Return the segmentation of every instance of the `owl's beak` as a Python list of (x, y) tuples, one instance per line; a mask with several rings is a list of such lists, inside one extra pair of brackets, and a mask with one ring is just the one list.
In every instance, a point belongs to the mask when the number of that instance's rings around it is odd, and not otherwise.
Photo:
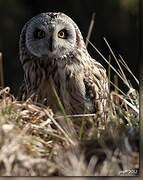
[(53, 49), (53, 39), (54, 38), (50, 37), (49, 42), (49, 51), (51, 51), (52, 53)]

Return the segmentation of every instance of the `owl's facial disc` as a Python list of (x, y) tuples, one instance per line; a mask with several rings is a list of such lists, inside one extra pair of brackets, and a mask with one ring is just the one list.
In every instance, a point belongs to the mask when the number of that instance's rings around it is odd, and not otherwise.
[(38, 57), (43, 57), (47, 56), (48, 59), (53, 58), (57, 58), (55, 59), (61, 58), (75, 50), (76, 46), (76, 34), (75, 29), (72, 23), (70, 23), (61, 19), (50, 20), (45, 16), (46, 17), (41, 17), (37, 18), (31, 22), (27, 28), (26, 37), (26, 45), (31, 54)]

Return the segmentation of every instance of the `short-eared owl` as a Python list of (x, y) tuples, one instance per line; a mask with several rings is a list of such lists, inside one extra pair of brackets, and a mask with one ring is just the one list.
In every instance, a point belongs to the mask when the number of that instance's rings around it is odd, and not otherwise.
[(71, 18), (66, 15), (62, 13), (57, 13), (50, 12), (46, 13), (43, 13), (36, 16), (29, 20), (24, 26), (21, 33), (20, 40), (20, 60), (22, 64), (24, 71), (24, 82), (21, 88), (21, 95), (26, 98), (33, 97), (40, 103), (43, 103), (51, 107), (53, 111), (57, 111), (59, 107), (58, 107), (55, 94), (55, 90), (59, 97), (64, 107), (67, 114), (92, 113), (99, 111), (103, 113), (106, 107), (108, 90), (108, 82), (105, 69), (100, 63), (93, 59), (92, 59), (87, 50), (80, 31), (76, 24)]

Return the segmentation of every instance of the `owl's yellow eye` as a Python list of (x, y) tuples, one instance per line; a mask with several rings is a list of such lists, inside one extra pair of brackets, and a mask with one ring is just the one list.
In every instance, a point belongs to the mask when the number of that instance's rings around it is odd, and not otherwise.
[(37, 39), (41, 39), (45, 37), (45, 32), (43, 30), (37, 29), (34, 33), (34, 37)]
[(59, 38), (63, 38), (64, 39), (65, 38), (65, 34), (64, 31), (60, 31), (59, 33), (58, 31), (58, 36)]
[(67, 35), (66, 29), (65, 31), (64, 29), (58, 32), (58, 36), (59, 38), (66, 39)]

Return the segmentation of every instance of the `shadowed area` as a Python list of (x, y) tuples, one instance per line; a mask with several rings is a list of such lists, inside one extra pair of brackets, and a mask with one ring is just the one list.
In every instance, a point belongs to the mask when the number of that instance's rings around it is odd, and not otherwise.
[[(9, 1), (1, 0), (0, 3), (0, 16), (2, 20), (1, 22), (0, 35), (0, 50), (3, 54), (4, 64), (4, 74), (5, 86), (10, 86), (13, 92), (17, 94), (17, 92), (23, 78), (23, 71), (19, 61), (19, 53), (18, 46), (19, 36), (22, 28), (26, 21), (37, 14), (43, 12), (54, 11), (56, 12), (61, 11), (69, 16), (76, 22), (80, 29), (83, 35), (84, 39), (86, 38), (92, 15), (93, 11), (96, 13), (95, 18), (95, 23), (92, 31), (91, 38), (91, 42), (96, 45), (107, 58), (110, 53), (103, 40), (103, 37), (106, 37), (116, 53), (122, 54), (127, 63), (133, 72), (137, 77), (139, 76), (138, 67), (138, 30), (139, 32), (138, 25), (139, 21), (138, 14), (138, 0), (115, 0), (117, 1), (112, 0), (106, 1), (102, 0), (100, 1), (90, 0), (90, 2), (87, 0), (84, 1), (80, 0), (68, 0), (70, 1), (60, 0), (62, 1), (54, 0), (43, 1), (37, 0), (33, 1), (29, 0), (18, 1), (18, 0)], [(90, 45), (88, 48), (90, 53), (92, 57), (96, 58), (100, 62), (107, 68), (107, 65), (98, 55)]]

